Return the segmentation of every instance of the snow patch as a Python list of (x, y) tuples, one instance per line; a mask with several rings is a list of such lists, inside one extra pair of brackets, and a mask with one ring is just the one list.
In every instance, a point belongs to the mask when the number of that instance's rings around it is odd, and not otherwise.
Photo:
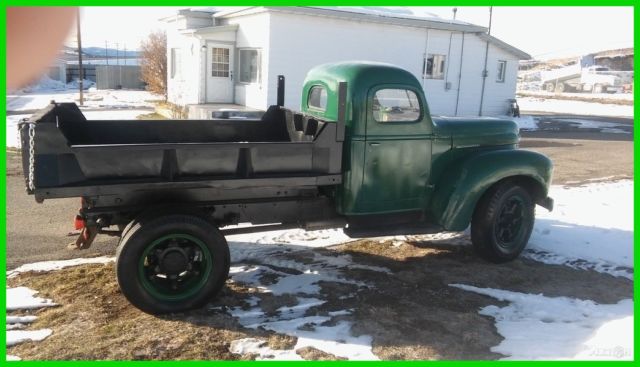
[(592, 183), (577, 187), (552, 186), (549, 195), (554, 198), (555, 204), (554, 212), (537, 209), (535, 225), (524, 257), (551, 264), (560, 264), (582, 269), (588, 269), (633, 279), (633, 180), (622, 180), (615, 182)]
[(7, 324), (26, 323), (30, 323), (34, 322), (37, 318), (36, 316), (7, 316), (6, 318), (6, 322)]
[(19, 357), (11, 355), (7, 355), (6, 360), (9, 361), (19, 361), (22, 359)]
[(304, 360), (293, 350), (276, 350), (266, 346), (267, 342), (264, 340), (253, 338), (245, 338), (232, 341), (229, 350), (235, 354), (257, 354), (256, 360)]
[(19, 287), (15, 288), (6, 288), (6, 310), (9, 311), (33, 309), (37, 309), (45, 307), (49, 307), (58, 306), (51, 300), (38, 297), (35, 296), (38, 292), (25, 287)]
[(11, 278), (25, 272), (44, 272), (58, 270), (65, 268), (86, 264), (106, 264), (115, 261), (115, 257), (111, 257), (101, 256), (103, 257), (85, 258), (79, 258), (67, 260), (47, 261), (25, 264), (19, 267), (9, 271), (7, 271), (7, 278)]
[[(230, 270), (231, 280), (258, 290), (258, 295), (250, 298), (245, 306), (232, 308), (228, 311), (245, 328), (271, 330), (279, 333), (297, 337), (297, 343), (292, 350), (274, 350), (265, 345), (264, 341), (257, 339), (243, 339), (233, 342), (232, 348), (233, 353), (248, 353), (257, 354), (259, 359), (290, 360), (299, 360), (303, 359), (294, 351), (304, 347), (311, 346), (319, 350), (352, 360), (372, 360), (377, 358), (372, 352), (372, 338), (366, 335), (356, 336), (351, 335), (351, 323), (342, 319), (328, 326), (324, 324), (336, 318), (352, 315), (352, 310), (329, 310), (320, 312), (317, 308), (328, 303), (321, 291), (320, 282), (350, 284), (356, 287), (368, 287), (364, 283), (348, 278), (346, 270), (357, 268), (380, 272), (390, 272), (385, 268), (354, 264), (350, 256), (342, 254), (323, 254), (311, 250), (303, 243), (310, 242), (315, 246), (340, 243), (344, 235), (341, 231), (322, 231), (320, 236), (296, 230), (290, 231), (276, 231), (268, 233), (230, 236), (231, 258), (234, 263)], [(266, 293), (276, 296), (289, 295), (295, 296), (295, 304), (279, 307), (275, 315), (266, 313), (260, 305), (261, 299), (259, 295)]]
[(506, 358), (515, 360), (586, 359), (631, 360), (633, 356), (633, 301), (629, 298), (614, 304), (598, 304), (590, 300), (584, 300), (565, 297), (547, 297), (541, 294), (536, 295), (489, 288), (482, 288), (461, 284), (449, 284), (453, 287), (510, 302), (509, 306), (501, 307), (493, 305), (482, 308), (478, 313), (495, 318), (498, 333), (506, 338), (498, 345), (490, 349), (494, 352), (504, 354)]
[(619, 133), (628, 134), (629, 132), (619, 128), (621, 124), (613, 122), (599, 121), (594, 120), (578, 119), (564, 119), (558, 119), (557, 121), (569, 123), (579, 128), (584, 129), (600, 129), (601, 132), (614, 133)]
[(634, 106), (630, 105), (624, 105), (597, 103), (584, 101), (564, 100), (546, 98), (524, 97), (517, 100), (521, 111), (534, 112), (532, 111), (565, 114), (600, 116), (625, 117), (634, 117)]
[(52, 334), (52, 329), (41, 329), (39, 330), (11, 330), (7, 331), (6, 340), (6, 346), (8, 347), (13, 346), (17, 344), (29, 341), (41, 341), (45, 339)]
[(536, 120), (533, 116), (529, 115), (523, 115), (525, 116), (517, 117), (506, 117), (509, 119), (515, 122), (516, 122), (519, 127), (520, 130), (526, 130), (531, 131), (536, 130), (538, 129), (538, 125)]

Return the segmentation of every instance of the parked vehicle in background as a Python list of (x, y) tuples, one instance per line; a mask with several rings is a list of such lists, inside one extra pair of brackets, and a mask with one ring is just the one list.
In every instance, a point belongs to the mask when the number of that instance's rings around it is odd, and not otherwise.
[[(389, 64), (359, 62), (320, 65), (308, 73), (302, 93), (301, 113), (284, 108), (284, 77), (278, 77), (278, 102), (260, 118), (240, 120), (87, 121), (74, 103), (52, 104), (20, 124), (23, 161), (27, 191), (40, 202), (50, 198), (81, 197), (81, 208), (75, 224), (82, 231), (75, 246), (87, 249), (97, 234), (103, 233), (121, 236), (117, 254), (116, 273), (123, 295), (138, 308), (151, 313), (174, 312), (199, 307), (216, 295), (225, 283), (229, 269), (229, 252), (224, 235), (296, 227), (308, 229), (343, 228), (346, 234), (355, 237), (461, 231), (471, 225), (471, 241), (479, 254), (493, 263), (514, 260), (526, 246), (533, 227), (536, 204), (552, 210), (553, 200), (547, 196), (552, 174), (552, 163), (545, 155), (518, 149), (519, 131), (514, 121), (493, 119), (431, 118), (422, 86), (412, 73)], [(244, 222), (252, 225), (231, 227)]]
[(580, 64), (575, 64), (563, 68), (546, 71), (541, 73), (541, 82), (545, 91), (558, 93), (567, 92), (615, 93), (623, 92), (624, 81), (619, 72), (611, 71), (608, 67), (594, 65), (586, 68), (581, 68)]

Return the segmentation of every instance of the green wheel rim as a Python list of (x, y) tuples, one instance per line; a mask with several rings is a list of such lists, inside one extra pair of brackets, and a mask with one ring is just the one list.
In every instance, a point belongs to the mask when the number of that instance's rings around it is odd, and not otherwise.
[(526, 207), (523, 199), (519, 196), (515, 195), (508, 198), (503, 204), (498, 212), (498, 217), (494, 226), (494, 235), (497, 245), (506, 250), (511, 250), (518, 246), (524, 237), (526, 230)]
[[(159, 238), (146, 246), (138, 263), (138, 275), (143, 288), (154, 298), (164, 301), (178, 301), (190, 298), (200, 292), (207, 282), (213, 266), (211, 252), (203, 241), (193, 236), (186, 234), (170, 234)], [(165, 268), (177, 267), (181, 268), (184, 264), (184, 271), (167, 272)], [(169, 259), (173, 259), (172, 263)]]

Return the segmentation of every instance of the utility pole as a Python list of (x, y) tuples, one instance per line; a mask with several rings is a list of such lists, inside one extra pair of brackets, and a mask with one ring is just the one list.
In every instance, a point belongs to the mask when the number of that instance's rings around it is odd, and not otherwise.
[(452, 9), (453, 13), (453, 20), (457, 19), (456, 18), (456, 14), (458, 9), (456, 8), (458, 7), (455, 7)]
[[(483, 104), (485, 88), (486, 80), (488, 76), (487, 64), (488, 60), (489, 44), (489, 40), (487, 40), (486, 45), (484, 62), (484, 66), (482, 74), (482, 86), (480, 99), (479, 116), (482, 116), (483, 110)], [(489, 21), (487, 33), (489, 36), (491, 31), (492, 15), (492, 5), (489, 8)]]
[(108, 57), (109, 59), (108, 51), (108, 41), (105, 40), (105, 56), (106, 64), (108, 67), (109, 63)]
[(77, 42), (78, 46), (79, 76), (79, 80), (78, 84), (79, 88), (79, 97), (80, 95), (79, 102), (80, 106), (83, 106), (83, 73), (82, 54), (81, 35), (80, 14), (80, 10), (78, 10), (77, 17)]
[(119, 43), (116, 42), (116, 63), (119, 67)]

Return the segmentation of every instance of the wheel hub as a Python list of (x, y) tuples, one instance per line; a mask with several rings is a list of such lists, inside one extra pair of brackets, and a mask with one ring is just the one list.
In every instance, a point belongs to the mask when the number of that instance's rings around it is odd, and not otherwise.
[(161, 271), (169, 276), (178, 275), (189, 269), (188, 268), (189, 262), (189, 257), (185, 250), (181, 248), (170, 248), (163, 250), (159, 257), (160, 261), (159, 260)]

